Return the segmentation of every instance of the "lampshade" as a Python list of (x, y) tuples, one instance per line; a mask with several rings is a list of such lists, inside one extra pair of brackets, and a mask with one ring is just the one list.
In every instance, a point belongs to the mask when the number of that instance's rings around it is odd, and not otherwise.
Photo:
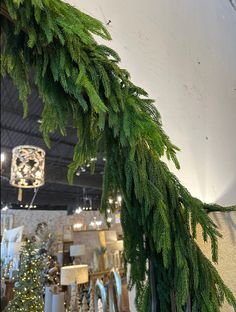
[(10, 184), (20, 189), (25, 188), (37, 188), (44, 185), (44, 178), (45, 156), (45, 151), (39, 147), (27, 145), (19, 146), (15, 147), (12, 151), (12, 156), (11, 173)]
[(108, 252), (121, 251), (123, 251), (123, 240), (116, 240), (118, 241), (108, 242), (106, 243), (106, 247)]
[(70, 256), (73, 257), (85, 255), (85, 245), (71, 245), (70, 248)]
[(70, 266), (65, 266), (61, 268), (61, 285), (70, 285), (74, 283), (81, 284), (87, 283), (88, 281), (88, 265), (74, 265)]

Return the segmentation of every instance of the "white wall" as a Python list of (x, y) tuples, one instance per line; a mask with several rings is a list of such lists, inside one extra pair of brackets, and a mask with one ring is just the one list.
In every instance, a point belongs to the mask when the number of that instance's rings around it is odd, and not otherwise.
[[(165, 130), (172, 139), (181, 149), (178, 157), (181, 164), (181, 171), (175, 172), (180, 179), (192, 194), (207, 202), (217, 202), (224, 205), (228, 205), (236, 203), (236, 97), (236, 12), (232, 7), (229, 0), (181, 0), (177, 1), (169, 0), (150, 0), (146, 1), (134, 0), (67, 0), (72, 4), (104, 22), (112, 20), (108, 28), (114, 40), (108, 44), (119, 53), (122, 59), (122, 66), (129, 70), (135, 83), (145, 88), (149, 93), (151, 97), (157, 100), (157, 105), (162, 116)], [(219, 269), (230, 287), (236, 292), (236, 270), (233, 262), (236, 257), (235, 239), (236, 233), (236, 214), (232, 213), (227, 216), (220, 215), (216, 216), (220, 227), (223, 231), (225, 238), (220, 244), (220, 254)], [(224, 311), (232, 311), (229, 307), (225, 307)], [(229, 258), (233, 260), (227, 264)], [(227, 266), (232, 269), (226, 271)], [(230, 257), (224, 257), (228, 253)], [(135, 310), (132, 306), (131, 311)]]
[(112, 20), (108, 28), (114, 40), (108, 44), (119, 53), (122, 59), (122, 66), (130, 71), (133, 81), (146, 89), (152, 98), (157, 99), (157, 105), (163, 118), (164, 128), (172, 139), (182, 150), (178, 157), (181, 163), (181, 171), (176, 174), (193, 194), (206, 201), (211, 202), (216, 201), (222, 204), (232, 204), (236, 202), (236, 146), (235, 142), (236, 126), (235, 120), (236, 114), (236, 13), (230, 4), (229, 0), (181, 0), (177, 1), (169, 0), (150, 0), (146, 1), (134, 0), (125, 1), (107, 0), (67, 0), (72, 4), (104, 22)]
[[(122, 66), (129, 70), (135, 83), (146, 89), (152, 98), (157, 99), (157, 106), (162, 116), (164, 128), (174, 143), (180, 147), (181, 151), (178, 156), (181, 164), (181, 170), (176, 174), (192, 194), (207, 202), (217, 202), (224, 205), (230, 205), (236, 203), (236, 81), (236, 12), (232, 7), (229, 0), (181, 0), (177, 1), (169, 0), (150, 0), (146, 1), (136, 0), (85, 0), (66, 0), (82, 10), (104, 22), (112, 20), (108, 28), (113, 38), (109, 46), (113, 47), (120, 55), (122, 59)], [(220, 215), (216, 216), (220, 227), (223, 231), (225, 239), (219, 245), (220, 255), (219, 270), (236, 295), (236, 270), (233, 269), (236, 257), (236, 225), (235, 212), (227, 216)], [(233, 311), (229, 307), (225, 307), (222, 311)], [(136, 311), (132, 305), (131, 312)], [(226, 256), (228, 250), (230, 257)]]
[[(134, 0), (127, 1), (123, 0), (67, 0), (72, 4), (104, 22), (112, 20), (108, 28), (114, 40), (108, 44), (119, 53), (122, 59), (122, 66), (129, 70), (134, 82), (146, 89), (152, 98), (156, 99), (158, 107), (163, 119), (164, 128), (174, 143), (180, 147), (181, 151), (178, 156), (181, 164), (181, 171), (175, 172), (180, 179), (192, 194), (207, 202), (217, 202), (224, 205), (230, 205), (236, 203), (236, 103), (236, 13), (230, 4), (230, 0), (181, 0), (177, 1), (169, 0), (150, 0), (146, 1)], [(218, 224), (224, 233), (225, 238), (220, 244), (220, 251), (219, 270), (236, 295), (236, 270), (233, 270), (233, 262), (236, 257), (235, 239), (236, 235), (236, 229), (235, 212), (227, 216), (218, 216)], [(229, 307), (225, 307), (224, 311), (232, 311)], [(230, 257), (225, 257), (227, 250)], [(231, 270), (224, 270), (229, 266)], [(132, 306), (131, 311), (136, 311)]]
[[(104, 216), (98, 211), (84, 211), (79, 214), (71, 215), (67, 215), (67, 211), (56, 211), (34, 210), (27, 210), (11, 209), (6, 212), (0, 214), (5, 215), (13, 215), (13, 227), (24, 226), (24, 230), (23, 232), (26, 236), (34, 234), (38, 224), (42, 222), (46, 222), (50, 232), (62, 238), (65, 231), (73, 225), (77, 223), (81, 223), (88, 228), (91, 221), (94, 221), (94, 217), (98, 221), (102, 220), (102, 224), (101, 228), (105, 229), (107, 228)], [(122, 234), (121, 229), (120, 223), (116, 223), (115, 217), (112, 213), (111, 218), (112, 216), (111, 228), (116, 230), (118, 235)]]

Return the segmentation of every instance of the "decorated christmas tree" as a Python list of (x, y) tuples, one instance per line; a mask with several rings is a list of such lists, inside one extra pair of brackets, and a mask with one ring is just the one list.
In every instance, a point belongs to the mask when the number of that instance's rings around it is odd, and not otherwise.
[(5, 312), (42, 312), (44, 307), (43, 297), (44, 291), (44, 287), (43, 282), (45, 278), (44, 274), (45, 268), (44, 269), (45, 259), (45, 253), (41, 253), (38, 245), (33, 238), (29, 238), (26, 242), (22, 250), (21, 255), (21, 259), (19, 268), (18, 273), (15, 279), (14, 294), (14, 298), (8, 305)]

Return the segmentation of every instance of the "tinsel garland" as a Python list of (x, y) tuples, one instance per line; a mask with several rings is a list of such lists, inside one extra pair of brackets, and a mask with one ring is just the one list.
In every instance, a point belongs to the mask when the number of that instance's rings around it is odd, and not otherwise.
[(78, 142), (74, 150), (74, 157), (68, 172), (69, 181), (72, 182), (75, 171), (88, 160), (95, 157), (99, 148), (105, 152), (106, 161), (101, 209), (105, 214), (108, 203), (108, 199), (119, 191), (123, 198), (121, 218), (124, 233), (125, 261), (131, 265), (130, 286), (136, 285), (138, 311), (167, 312), (184, 311), (219, 312), (225, 298), (236, 312), (236, 301), (232, 293), (226, 286), (213, 265), (203, 254), (195, 241), (197, 224), (201, 226), (204, 241), (210, 240), (212, 248), (212, 260), (217, 263), (217, 239), (221, 236), (216, 226), (207, 213), (213, 211), (235, 211), (235, 206), (226, 208), (216, 205), (208, 205), (193, 197), (169, 170), (161, 158), (165, 155), (179, 167), (176, 155), (177, 147), (173, 144), (163, 130), (159, 113), (145, 91), (131, 82), (129, 73), (118, 65), (120, 59), (116, 52), (106, 46), (97, 43), (93, 37), (94, 34), (108, 40), (112, 39), (101, 22), (58, 0), (3, 0), (1, 5), (2, 21), (2, 34), (1, 73), (10, 75), (19, 91), (19, 98), (23, 102), (25, 115), (27, 115), (27, 99), (30, 93), (29, 74), (33, 75), (40, 96), (44, 105), (41, 128), (46, 143), (50, 145), (49, 134), (59, 129), (64, 136), (68, 123), (72, 123), (78, 134)]

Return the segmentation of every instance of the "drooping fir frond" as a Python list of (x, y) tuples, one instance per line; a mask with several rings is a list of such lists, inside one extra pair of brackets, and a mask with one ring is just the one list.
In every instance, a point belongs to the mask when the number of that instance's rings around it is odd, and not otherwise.
[[(124, 235), (124, 255), (126, 263), (130, 264), (130, 286), (136, 285), (137, 295), (137, 307), (140, 312), (150, 311), (154, 296), (157, 310), (162, 312), (177, 311), (185, 311), (187, 304), (191, 305), (192, 311), (207, 311), (218, 312), (225, 299), (236, 309), (236, 302), (230, 290), (226, 287), (213, 265), (202, 253), (196, 244), (197, 226), (201, 226), (204, 241), (211, 241), (212, 259), (216, 263), (218, 258), (217, 239), (221, 236), (216, 226), (207, 214), (212, 211), (229, 211), (236, 210), (234, 206), (227, 209), (217, 205), (208, 205), (193, 197), (171, 172), (162, 160), (164, 155), (180, 168), (176, 155), (178, 148), (173, 144), (163, 129), (159, 112), (145, 91), (131, 82), (129, 72), (119, 67), (120, 58), (117, 53), (108, 47), (95, 43), (94, 34), (110, 41), (110, 36), (101, 22), (58, 0), (4, 0), (1, 9), (2, 15), (2, 74), (7, 74), (11, 76), (19, 91), (19, 96), (27, 113), (27, 99), (30, 92), (29, 71), (33, 69), (35, 83), (44, 106), (41, 128), (46, 144), (50, 145), (50, 134), (58, 129), (65, 135), (68, 122), (72, 122), (78, 134), (78, 141), (74, 149), (74, 157), (68, 171), (68, 179), (72, 182), (75, 171), (89, 159), (95, 156), (101, 143), (106, 157), (101, 211), (106, 211), (109, 197), (119, 191), (123, 198), (121, 218)], [(150, 279), (150, 263), (154, 269), (154, 276)]]
[(236, 205), (225, 207), (219, 206), (221, 205), (213, 204), (205, 204), (204, 207), (208, 213), (213, 212), (225, 212), (236, 211)]

